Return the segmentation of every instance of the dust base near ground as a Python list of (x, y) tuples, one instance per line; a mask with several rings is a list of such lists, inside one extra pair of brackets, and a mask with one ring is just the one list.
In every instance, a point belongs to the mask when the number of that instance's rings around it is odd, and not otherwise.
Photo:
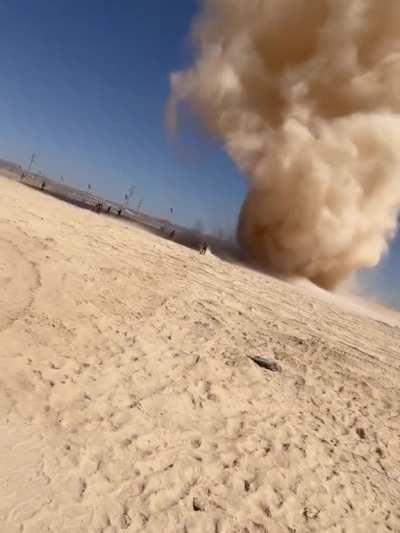
[[(11, 181), (0, 179), (0, 531), (32, 533), (169, 532), (332, 532), (399, 531), (400, 468), (399, 415), (400, 363), (399, 359), (400, 327), (371, 318), (301, 286), (297, 287), (245, 268), (176, 244), (121, 221), (79, 209)], [(247, 355), (267, 356), (278, 360), (283, 372), (271, 373), (255, 365)]]

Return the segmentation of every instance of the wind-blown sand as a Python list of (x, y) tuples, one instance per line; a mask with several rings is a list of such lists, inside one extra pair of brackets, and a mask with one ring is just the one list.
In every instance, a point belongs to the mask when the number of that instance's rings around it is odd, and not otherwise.
[[(205, 257), (118, 220), (79, 209), (5, 179), (0, 179), (0, 531), (5, 533), (74, 532), (308, 532), (363, 532), (400, 531), (400, 329), (397, 320), (375, 320), (306, 291), (209, 255)], [(262, 370), (245, 356), (253, 354), (278, 358), (283, 370), (280, 374)]]

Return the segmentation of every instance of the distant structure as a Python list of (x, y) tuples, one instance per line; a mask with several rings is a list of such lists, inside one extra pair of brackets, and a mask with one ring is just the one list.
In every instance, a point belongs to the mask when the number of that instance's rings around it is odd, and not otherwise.
[(131, 186), (128, 191), (129, 192), (125, 194), (124, 199), (125, 197), (125, 202), (126, 208), (129, 208), (130, 202), (132, 198), (134, 195), (136, 187), (135, 186)]
[(32, 153), (32, 154), (29, 165), (28, 166), (28, 171), (29, 173), (35, 160), (37, 155), (36, 153)]
[(196, 232), (200, 235), (204, 233), (204, 226), (202, 220), (199, 218), (195, 220), (193, 228)]
[[(36, 158), (36, 153), (32, 153), (32, 155), (29, 164), (27, 168), (27, 172), (29, 173)], [(23, 182), (25, 177), (26, 177), (26, 174), (23, 170), (20, 177), (20, 181)]]

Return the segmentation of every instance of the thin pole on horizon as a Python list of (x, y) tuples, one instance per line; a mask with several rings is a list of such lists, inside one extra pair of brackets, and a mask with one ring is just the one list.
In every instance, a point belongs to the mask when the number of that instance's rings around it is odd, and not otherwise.
[(131, 200), (134, 195), (136, 187), (137, 186), (131, 186), (128, 191), (129, 192), (125, 194), (125, 199), (126, 205), (124, 206), (128, 209), (129, 209), (130, 203)]
[(28, 171), (29, 172), (30, 172), (33, 164), (37, 156), (37, 154), (36, 153), (32, 153), (31, 157), (30, 162), (27, 169)]
[(170, 207), (169, 210), (167, 218), (167, 226), (168, 226), (172, 227), (174, 223), (173, 222), (174, 208)]
[[(31, 170), (33, 164), (37, 156), (37, 154), (33, 152), (28, 166), (27, 169), (26, 173), (29, 174)], [(23, 181), (26, 175), (22, 168), (22, 174), (21, 172), (20, 180)]]

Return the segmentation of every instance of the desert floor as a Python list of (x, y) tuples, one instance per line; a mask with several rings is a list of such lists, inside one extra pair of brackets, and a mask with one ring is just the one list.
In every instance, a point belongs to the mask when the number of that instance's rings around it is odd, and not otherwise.
[[(400, 532), (400, 328), (394, 311), (390, 319), (366, 316), (353, 309), (243, 267), (165, 241), (123, 221), (79, 209), (1, 177), (0, 186), (0, 533), (81, 532), (213, 532)], [(247, 355), (261, 355), (278, 358), (283, 372), (273, 373), (256, 366)]]

